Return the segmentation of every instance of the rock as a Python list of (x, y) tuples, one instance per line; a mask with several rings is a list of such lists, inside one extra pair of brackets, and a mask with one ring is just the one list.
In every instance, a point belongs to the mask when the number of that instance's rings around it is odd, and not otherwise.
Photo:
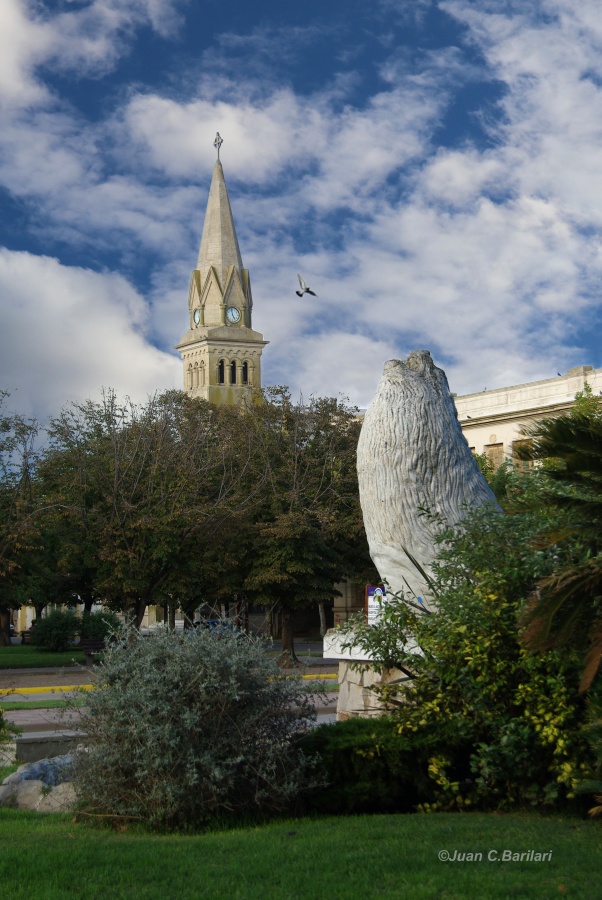
[(72, 755), (64, 755), (23, 764), (13, 773), (4, 780), (3, 784), (32, 780), (39, 780), (48, 786), (56, 786), (68, 780), (71, 774)]
[(48, 793), (39, 800), (37, 807), (38, 812), (66, 812), (72, 809), (76, 800), (76, 794), (74, 786), (71, 782), (64, 782), (55, 787)]
[(19, 809), (24, 809), (35, 810), (42, 798), (44, 789), (49, 790), (41, 780), (31, 780), (26, 782), (16, 783), (13, 786), (14, 792), (11, 805)]
[(75, 802), (75, 790), (73, 784), (67, 779), (71, 776), (72, 756), (66, 755), (22, 765), (13, 773), (6, 778), (0, 787), (0, 806), (8, 806), (20, 809), (37, 810), (41, 812), (56, 812), (69, 810)]
[(11, 806), (11, 800), (14, 795), (15, 791), (14, 787), (4, 782), (0, 787), (0, 806)]
[(468, 510), (487, 503), (499, 509), (494, 495), (480, 471), (461, 429), (444, 371), (435, 366), (428, 350), (411, 352), (406, 361), (392, 360), (387, 362), (375, 396), (365, 415), (358, 444), (357, 460), (361, 507), (371, 556), (382, 578), (393, 592), (421, 598), (426, 608), (433, 608), (427, 583), (412, 561), (412, 556), (429, 576), (437, 550), (434, 539), (442, 524), (453, 525), (461, 521)]

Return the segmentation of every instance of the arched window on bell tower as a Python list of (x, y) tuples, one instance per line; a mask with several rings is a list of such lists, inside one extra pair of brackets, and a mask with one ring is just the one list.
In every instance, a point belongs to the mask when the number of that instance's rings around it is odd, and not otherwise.
[(195, 362), (194, 366), (193, 375), (193, 385), (194, 387), (198, 387), (199, 383), (198, 368), (198, 363)]
[(205, 362), (201, 361), (200, 365), (199, 374), (199, 382), (200, 386), (204, 387), (206, 382), (205, 369)]
[(234, 386), (237, 382), (237, 368), (236, 361), (232, 360), (230, 364), (230, 383)]
[(225, 384), (225, 360), (221, 359), (218, 364), (218, 384), (222, 385)]
[(193, 372), (192, 365), (193, 364), (189, 363), (187, 373), (187, 387), (190, 391), (193, 387)]
[(248, 361), (245, 360), (242, 365), (242, 384), (246, 386), (249, 382), (249, 366)]

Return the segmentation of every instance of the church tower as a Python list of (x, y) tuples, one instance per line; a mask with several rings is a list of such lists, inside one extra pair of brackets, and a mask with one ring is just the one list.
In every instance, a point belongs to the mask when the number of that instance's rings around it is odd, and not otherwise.
[(214, 145), (217, 150), (217, 161), (214, 167), (197, 264), (191, 275), (188, 299), (189, 327), (176, 347), (182, 356), (184, 371), (184, 390), (192, 397), (199, 397), (217, 404), (237, 404), (253, 389), (261, 388), (261, 354), (266, 342), (261, 334), (252, 329), (252, 298), (249, 274), (243, 266), (219, 153), (222, 141), (218, 132)]

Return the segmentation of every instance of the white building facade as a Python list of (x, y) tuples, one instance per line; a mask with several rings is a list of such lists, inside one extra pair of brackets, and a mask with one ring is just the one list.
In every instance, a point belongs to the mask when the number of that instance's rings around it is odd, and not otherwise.
[(470, 448), (477, 454), (486, 454), (497, 467), (506, 461), (516, 460), (515, 448), (517, 443), (524, 439), (521, 433), (522, 427), (545, 418), (567, 413), (574, 404), (576, 394), (583, 392), (588, 384), (595, 396), (602, 394), (602, 370), (585, 365), (570, 370), (564, 375), (540, 381), (500, 388), (454, 397), (459, 420)]

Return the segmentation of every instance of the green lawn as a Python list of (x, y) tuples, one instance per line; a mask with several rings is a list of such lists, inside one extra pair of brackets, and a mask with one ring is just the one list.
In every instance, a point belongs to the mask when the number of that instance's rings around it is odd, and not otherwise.
[(14, 668), (67, 667), (74, 665), (82, 665), (85, 660), (83, 652), (75, 647), (65, 652), (54, 653), (30, 645), (13, 645), (0, 648), (0, 669)]
[[(133, 831), (97, 830), (75, 822), (69, 817), (0, 810), (0, 881), (3, 897), (42, 900), (112, 898), (222, 898), (246, 900), (363, 900), (370, 898), (469, 898), (543, 898), (563, 896), (590, 899), (601, 894), (599, 883), (602, 860), (600, 824), (571, 818), (543, 818), (531, 815), (452, 814), (305, 819), (195, 836), (155, 836)], [(500, 861), (505, 850), (523, 854), (531, 850), (552, 855), (544, 861)], [(440, 851), (484, 854), (482, 860), (445, 862), (438, 859)], [(488, 862), (488, 852), (500, 858)]]
[[(43, 709), (63, 709), (67, 707), (67, 701), (59, 699), (44, 699), (35, 695), (31, 700), (25, 701), (16, 701), (4, 700), (0, 701), (0, 709), (5, 711)], [(74, 697), (69, 702), (70, 707), (74, 706), (79, 707), (85, 706), (86, 702), (84, 698)]]
[[(16, 762), (10, 765), (0, 765), (0, 783), (11, 774), (19, 768), (19, 763)], [(0, 749), (3, 747), (0, 745)]]

